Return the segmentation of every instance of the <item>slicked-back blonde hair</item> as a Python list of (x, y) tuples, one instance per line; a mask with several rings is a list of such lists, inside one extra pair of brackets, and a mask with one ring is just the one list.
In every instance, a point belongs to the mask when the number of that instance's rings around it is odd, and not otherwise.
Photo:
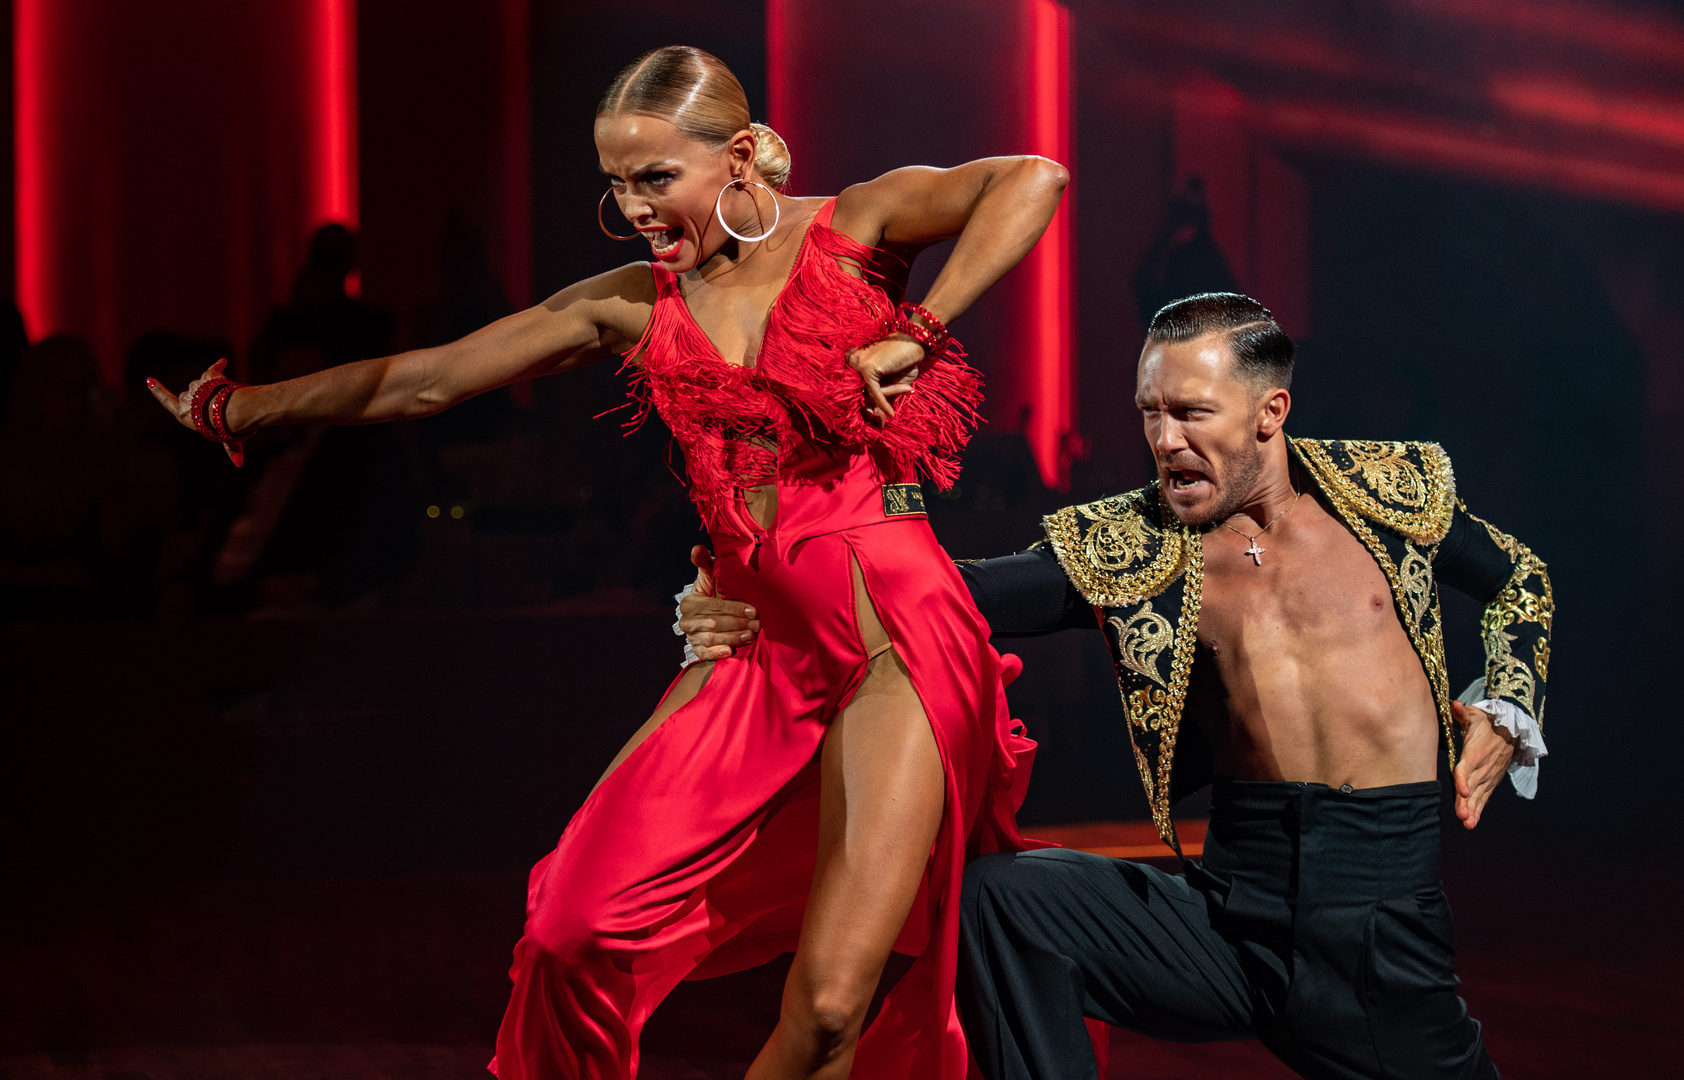
[(786, 144), (770, 127), (752, 121), (745, 93), (738, 79), (720, 59), (698, 48), (672, 45), (656, 49), (640, 56), (615, 77), (598, 105), (596, 116), (642, 114), (669, 120), (685, 136), (718, 151), (740, 131), (748, 128), (756, 136), (755, 168), (761, 179), (774, 188), (783, 189), (790, 174), (790, 155)]

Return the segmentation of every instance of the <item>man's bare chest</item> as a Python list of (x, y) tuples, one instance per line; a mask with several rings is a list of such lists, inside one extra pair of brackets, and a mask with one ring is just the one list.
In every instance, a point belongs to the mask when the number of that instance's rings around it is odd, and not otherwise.
[(1312, 653), (1368, 647), (1388, 652), (1411, 647), (1394, 609), (1389, 583), (1376, 561), (1356, 537), (1318, 504), (1306, 499), (1297, 521), (1258, 537), (1255, 546), (1263, 548), (1261, 559), (1247, 551), (1255, 547), (1248, 538), (1220, 528), (1206, 534), (1204, 583), (1198, 641), (1220, 657), (1248, 656), (1261, 663), (1271, 656), (1301, 656)]

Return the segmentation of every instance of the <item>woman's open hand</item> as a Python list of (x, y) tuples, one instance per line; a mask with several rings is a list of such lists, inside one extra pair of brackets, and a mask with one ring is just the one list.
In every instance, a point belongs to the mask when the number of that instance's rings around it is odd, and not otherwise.
[[(156, 379), (147, 378), (147, 386), (156, 400), (185, 427), (198, 432), (192, 413), (192, 403), (199, 388), (207, 381), (222, 377), (227, 363), (226, 359), (219, 359), (179, 395), (173, 394)], [(231, 460), (238, 466), (243, 463), (243, 449), (240, 441), (221, 444)]]
[(848, 352), (846, 359), (862, 378), (869, 403), (866, 412), (881, 424), (893, 419), (894, 411), (891, 401), (898, 396), (911, 392), (926, 358), (924, 347), (906, 335), (897, 334)]

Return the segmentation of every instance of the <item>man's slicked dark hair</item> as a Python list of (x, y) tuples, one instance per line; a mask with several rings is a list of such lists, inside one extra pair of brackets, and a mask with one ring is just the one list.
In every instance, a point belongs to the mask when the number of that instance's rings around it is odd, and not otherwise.
[(1292, 341), (1281, 329), (1267, 309), (1254, 299), (1236, 293), (1216, 292), (1198, 294), (1177, 300), (1161, 308), (1153, 318), (1147, 333), (1147, 342), (1177, 343), (1191, 341), (1212, 333), (1223, 334), (1234, 358), (1236, 375), (1260, 390), (1275, 387), (1290, 388), (1295, 350)]

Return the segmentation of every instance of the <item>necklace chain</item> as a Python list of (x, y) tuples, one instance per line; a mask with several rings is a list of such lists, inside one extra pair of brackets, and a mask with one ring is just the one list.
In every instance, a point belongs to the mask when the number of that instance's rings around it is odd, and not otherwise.
[(1224, 522), (1219, 523), (1224, 527), (1247, 539), (1251, 546), (1244, 554), (1252, 558), (1257, 566), (1261, 566), (1261, 556), (1267, 549), (1258, 547), (1257, 539), (1271, 527), (1294, 508), (1302, 495), (1302, 491), (1296, 491), (1294, 500), (1284, 509), (1259, 530), (1255, 535), (1250, 535)]

